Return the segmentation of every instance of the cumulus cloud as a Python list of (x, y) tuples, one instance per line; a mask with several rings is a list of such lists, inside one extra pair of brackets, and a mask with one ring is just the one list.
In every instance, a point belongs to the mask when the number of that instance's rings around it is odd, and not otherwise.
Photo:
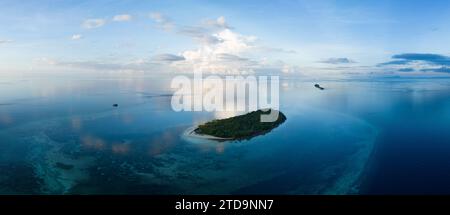
[(116, 15), (113, 17), (113, 21), (119, 22), (130, 21), (132, 20), (132, 16), (128, 14), (118, 14), (120, 15)]
[[(48, 59), (44, 59), (41, 61), (48, 65), (86, 70), (115, 71), (160, 71), (199, 72), (221, 74), (247, 74), (257, 72), (276, 71), (286, 73), (291, 73), (299, 71), (298, 67), (289, 65), (285, 63), (281, 64), (277, 64), (275, 60), (267, 60), (265, 55), (271, 52), (280, 53), (295, 53), (295, 51), (269, 47), (260, 45), (257, 37), (250, 35), (244, 35), (237, 32), (227, 22), (225, 17), (221, 16), (216, 19), (207, 20), (193, 26), (179, 25), (174, 22), (168, 17), (158, 12), (149, 13), (149, 16), (155, 23), (157, 28), (171, 33), (191, 38), (194, 43), (194, 48), (180, 51), (176, 54), (172, 53), (164, 53), (158, 54), (147, 59), (143, 59), (133, 62), (120, 62), (122, 63), (107, 61), (63, 61)], [(83, 22), (82, 26), (88, 29), (97, 28), (106, 24), (106, 19), (88, 19)], [(112, 21), (125, 21), (131, 19), (125, 13), (112, 18)], [(70, 39), (78, 40), (84, 37), (80, 34), (74, 34)]]
[(84, 37), (80, 34), (74, 34), (73, 36), (72, 34), (71, 40), (79, 40), (83, 38)]
[(106, 24), (106, 20), (104, 19), (88, 19), (86, 20), (82, 23), (82, 27), (88, 29), (98, 28), (104, 26)]
[(233, 74), (242, 72), (245, 73), (253, 72), (257, 64), (256, 62), (251, 60), (247, 57), (244, 57), (251, 51), (254, 46), (255, 37), (251, 36), (245, 36), (234, 32), (229, 29), (224, 29), (211, 35), (212, 38), (208, 42), (202, 41), (203, 42), (199, 48), (192, 50), (187, 50), (182, 52), (181, 55), (185, 58), (185, 62), (183, 66), (186, 66), (194, 72), (227, 73), (234, 73)]
[[(176, 24), (169, 18), (159, 13), (152, 13), (151, 18), (158, 24), (158, 28), (177, 34), (189, 37), (197, 44), (197, 48), (183, 51), (176, 55), (164, 55), (156, 56), (152, 59), (159, 59), (159, 62), (167, 62), (171, 67), (181, 71), (188, 71), (210, 73), (235, 74), (252, 73), (256, 71), (268, 68), (276, 68), (272, 65), (268, 65), (256, 56), (270, 52), (274, 52), (295, 53), (295, 51), (268, 47), (258, 45), (258, 37), (238, 33), (227, 23), (225, 18), (221, 16), (216, 19), (210, 19), (202, 22), (196, 26), (181, 26)], [(278, 70), (295, 71), (292, 68), (288, 69), (284, 65), (277, 68)]]
[(354, 63), (356, 62), (348, 58), (329, 58), (321, 61), (319, 61), (320, 63), (331, 64), (347, 64)]

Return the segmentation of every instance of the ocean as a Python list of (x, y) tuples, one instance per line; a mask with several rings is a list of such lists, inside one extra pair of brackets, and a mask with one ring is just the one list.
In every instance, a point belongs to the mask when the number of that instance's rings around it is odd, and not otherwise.
[[(171, 75), (107, 76), (98, 75), (58, 76), (35, 75), (24, 77), (1, 77), (0, 86), (0, 194), (450, 194), (450, 78), (377, 77), (322, 79), (307, 79), (300, 77), (280, 77), (280, 109), (287, 117), (287, 121), (269, 133), (248, 140), (219, 142), (211, 141), (190, 141), (183, 136), (185, 129), (218, 118), (225, 118), (239, 114), (232, 112), (174, 112), (171, 107)], [(317, 82), (326, 89), (320, 90), (314, 87)]]

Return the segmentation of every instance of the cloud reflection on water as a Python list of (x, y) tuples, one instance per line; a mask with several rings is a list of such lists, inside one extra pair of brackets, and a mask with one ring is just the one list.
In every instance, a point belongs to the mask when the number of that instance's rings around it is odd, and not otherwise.
[(88, 135), (86, 135), (81, 137), (81, 141), (82, 145), (86, 147), (91, 149), (102, 150), (105, 148), (105, 141), (102, 139), (94, 136)]

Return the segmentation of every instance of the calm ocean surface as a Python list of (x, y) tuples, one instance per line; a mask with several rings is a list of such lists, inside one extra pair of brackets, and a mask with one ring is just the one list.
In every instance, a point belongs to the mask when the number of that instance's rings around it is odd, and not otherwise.
[[(141, 76), (100, 78), (96, 77), (81, 78), (36, 76), (25, 78), (0, 78), (0, 194), (359, 194), (450, 194), (450, 98), (450, 79), (380, 78), (306, 81), (300, 78), (282, 78), (280, 93), (281, 111), (288, 117), (286, 122), (266, 135), (239, 142), (192, 142), (183, 137), (183, 132), (189, 127), (212, 119), (232, 116), (237, 113), (173, 112), (171, 106), (170, 77)], [(325, 87), (323, 92), (313, 87), (316, 81)], [(115, 103), (120, 104), (116, 109), (111, 105)]]

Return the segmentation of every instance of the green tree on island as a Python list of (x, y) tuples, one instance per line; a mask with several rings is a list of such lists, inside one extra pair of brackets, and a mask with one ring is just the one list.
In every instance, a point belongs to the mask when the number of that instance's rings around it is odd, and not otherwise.
[(257, 110), (246, 114), (225, 119), (215, 120), (211, 121), (199, 126), (195, 130), (196, 134), (209, 135), (216, 137), (231, 139), (249, 139), (255, 136), (266, 133), (277, 127), (284, 122), (286, 118), (284, 114), (280, 112), (277, 120), (273, 122), (261, 122), (261, 116), (270, 112), (268, 111)]

